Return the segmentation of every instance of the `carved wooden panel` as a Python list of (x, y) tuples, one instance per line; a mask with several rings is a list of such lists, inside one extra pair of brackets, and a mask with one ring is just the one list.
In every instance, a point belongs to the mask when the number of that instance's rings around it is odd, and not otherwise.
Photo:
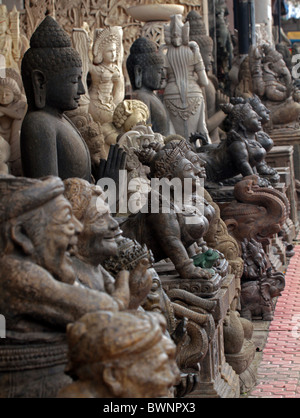
[[(72, 29), (82, 27), (83, 23), (87, 22), (91, 31), (108, 26), (122, 26), (124, 32), (123, 41), (125, 54), (125, 58), (133, 41), (140, 36), (142, 23), (135, 21), (126, 13), (126, 9), (134, 5), (153, 4), (153, 0), (74, 0), (46, 0), (42, 2), (39, 0), (25, 0), (25, 7), (26, 13), (22, 16), (23, 30), (29, 40), (37, 25), (43, 20), (46, 14), (52, 15), (65, 30), (71, 35)], [(191, 10), (195, 10), (201, 14), (203, 13), (203, 0), (157, 0), (156, 3), (180, 4), (185, 5), (185, 15)]]

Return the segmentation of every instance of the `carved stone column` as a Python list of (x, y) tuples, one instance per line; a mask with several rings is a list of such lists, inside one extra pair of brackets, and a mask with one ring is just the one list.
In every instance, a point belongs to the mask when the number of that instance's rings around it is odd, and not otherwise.
[[(229, 273), (224, 279), (219, 289), (213, 297), (209, 297), (208, 300), (216, 302), (216, 308), (212, 313), (215, 323), (215, 333), (209, 344), (208, 351), (204, 358), (200, 363), (199, 380), (195, 388), (192, 393), (188, 394), (187, 398), (239, 398), (240, 392), (239, 377), (230, 365), (226, 362), (224, 346), (224, 339), (223, 326), (225, 317), (236, 294), (236, 289), (235, 276)], [(157, 263), (155, 267), (160, 276), (163, 287), (166, 293), (173, 289), (184, 289), (197, 295), (198, 287), (197, 281), (193, 280), (187, 281), (182, 279), (177, 275), (168, 274), (164, 272), (169, 266), (165, 263)]]

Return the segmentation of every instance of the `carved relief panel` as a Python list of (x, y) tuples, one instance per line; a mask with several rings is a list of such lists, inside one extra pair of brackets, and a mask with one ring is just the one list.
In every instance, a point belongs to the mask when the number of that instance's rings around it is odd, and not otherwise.
[[(71, 35), (72, 29), (82, 27), (85, 21), (92, 32), (97, 28), (102, 28), (110, 26), (121, 26), (123, 29), (123, 40), (125, 57), (127, 57), (129, 49), (134, 40), (140, 36), (143, 23), (136, 21), (127, 14), (126, 10), (132, 6), (148, 4), (153, 4), (153, 0), (74, 0), (70, 1), (66, 0), (46, 0), (42, 2), (37, 0), (25, 0), (25, 7), (26, 13), (22, 15), (23, 30), (29, 40), (37, 25), (42, 21), (46, 14), (50, 14), (51, 16), (55, 17), (59, 24)], [(203, 11), (203, 4), (206, 0), (157, 0), (155, 4), (180, 4), (185, 6), (184, 17), (191, 10), (195, 10), (202, 15)]]

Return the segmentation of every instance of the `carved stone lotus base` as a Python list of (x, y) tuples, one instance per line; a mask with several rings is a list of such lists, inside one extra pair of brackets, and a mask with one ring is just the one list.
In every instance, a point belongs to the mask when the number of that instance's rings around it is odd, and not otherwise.
[[(159, 263), (154, 266), (159, 275), (163, 278), (162, 282), (164, 290), (168, 293), (168, 290), (175, 289), (182, 289), (194, 294), (197, 296), (204, 298), (210, 298), (215, 296), (219, 290), (221, 286), (224, 279), (224, 270), (222, 267), (220, 273), (222, 274), (217, 273), (210, 279), (183, 279), (179, 277), (174, 267), (173, 263)], [(226, 268), (228, 268), (228, 264)]]

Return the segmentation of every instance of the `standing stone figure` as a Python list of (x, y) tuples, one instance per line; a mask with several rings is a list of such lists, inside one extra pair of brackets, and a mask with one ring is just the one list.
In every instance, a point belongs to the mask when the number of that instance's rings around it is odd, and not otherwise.
[(187, 14), (187, 20), (190, 24), (190, 40), (195, 42), (199, 45), (200, 51), (205, 67), (208, 79), (208, 85), (203, 89), (204, 91), (207, 115), (206, 123), (210, 138), (214, 144), (220, 142), (220, 129), (219, 127), (226, 118), (226, 114), (218, 107), (222, 104), (229, 103), (229, 97), (224, 94), (219, 88), (217, 77), (213, 73), (214, 56), (213, 55), (214, 44), (212, 38), (206, 35), (206, 31), (205, 24), (202, 17), (194, 10)]
[(17, 81), (10, 75), (11, 71), (7, 70), (7, 74), (5, 78), (0, 78), (0, 134), (8, 143), (10, 147), (10, 173), (17, 176), (22, 174), (21, 154), (20, 145), (20, 132), (23, 119), (24, 118), (27, 106), (26, 99), (22, 93)]
[(158, 52), (157, 48), (155, 43), (146, 38), (140, 37), (132, 45), (130, 49), (130, 54), (126, 63), (129, 76), (133, 92), (135, 98), (145, 103), (149, 107), (150, 116), (147, 122), (152, 125), (153, 132), (162, 134), (164, 137), (175, 132), (173, 126), (169, 119), (165, 108), (161, 100), (155, 92), (161, 88), (164, 77), (164, 59), (162, 54)]
[(211, 142), (206, 124), (205, 107), (205, 103), (201, 87), (208, 86), (208, 81), (203, 61), (198, 46), (196, 42), (189, 42), (189, 23), (182, 24), (182, 15), (172, 15), (170, 25), (165, 27), (165, 34), (166, 44), (161, 47), (162, 50), (166, 49), (165, 63), (167, 75), (167, 84), (164, 93), (164, 103), (175, 130), (177, 134), (182, 136), (188, 140), (190, 135), (196, 132), (200, 133), (206, 137), (207, 142)]
[(98, 30), (94, 43), (93, 50), (94, 61), (90, 64), (89, 71), (91, 78), (91, 85), (89, 89), (90, 101), (89, 111), (95, 121), (103, 124), (112, 121), (115, 108), (124, 99), (124, 83), (122, 71), (122, 67), (118, 66), (122, 44), (122, 37), (120, 31), (112, 30), (112, 28)]

